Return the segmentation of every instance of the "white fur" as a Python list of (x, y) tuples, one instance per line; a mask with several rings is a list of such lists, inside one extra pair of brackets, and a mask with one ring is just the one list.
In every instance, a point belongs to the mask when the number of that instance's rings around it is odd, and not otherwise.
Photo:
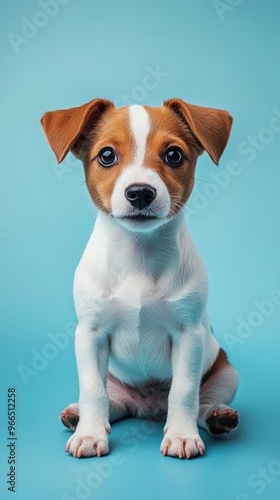
[[(153, 222), (153, 228), (162, 224), (169, 213), (171, 204), (169, 193), (164, 183), (156, 172), (151, 169), (138, 165), (133, 165), (125, 168), (117, 181), (114, 188), (111, 201), (111, 209), (114, 216), (119, 218), (118, 221), (128, 227), (133, 228), (132, 222), (123, 221), (122, 217), (137, 212), (138, 210), (132, 207), (128, 200), (125, 198), (124, 193), (125, 189), (131, 185), (136, 184), (148, 184), (156, 189), (156, 198), (143, 212), (149, 215), (157, 216), (159, 220)], [(145, 226), (141, 229), (144, 230)]]
[[(145, 166), (145, 158), (147, 138), (150, 130), (150, 121), (148, 113), (143, 106), (137, 105), (130, 105), (129, 110), (130, 127), (134, 142), (134, 149), (133, 162), (125, 168), (119, 177), (115, 185), (112, 195), (111, 204), (111, 208), (113, 216), (118, 218), (118, 222), (124, 226), (134, 230), (140, 230), (144, 232), (154, 229), (164, 223), (167, 216), (169, 214), (171, 202), (169, 193), (164, 183), (158, 174), (153, 170)], [(133, 208), (124, 195), (125, 189), (134, 184), (147, 184), (156, 189), (156, 199), (143, 211), (146, 215), (155, 216), (158, 219), (140, 227), (134, 222), (123, 218), (139, 211)]]
[(107, 363), (110, 371), (116, 378), (132, 386), (151, 377), (163, 380), (173, 377), (169, 400), (169, 408), (166, 433), (163, 443), (179, 433), (193, 442), (201, 443), (196, 426), (198, 411), (198, 395), (201, 376), (211, 367), (220, 347), (211, 332), (205, 307), (207, 298), (207, 279), (204, 267), (188, 233), (182, 215), (158, 229), (147, 237), (141, 233), (133, 237), (131, 232), (100, 212), (94, 229), (75, 274), (74, 291), (75, 305), (79, 322), (76, 337), (76, 352), (80, 384), (80, 398), (79, 403), (80, 419), (76, 432), (70, 439), (67, 447), (74, 455), (77, 442), (87, 436), (97, 435), (96, 441), (107, 450), (106, 431), (109, 427), (109, 403), (106, 391)]
[(132, 105), (128, 107), (129, 111), (130, 127), (135, 143), (134, 164), (139, 165), (144, 164), (144, 158), (146, 150), (146, 145), (147, 139), (150, 129), (150, 119), (148, 113), (143, 106), (139, 105)]
[[(188, 233), (182, 213), (167, 222), (166, 217), (170, 209), (170, 197), (167, 189), (157, 173), (145, 166), (145, 149), (150, 125), (147, 111), (141, 106), (131, 106), (129, 110), (131, 127), (135, 142), (134, 161), (122, 173), (116, 183), (112, 198), (112, 217), (99, 212), (94, 229), (75, 274), (74, 291), (75, 305), (79, 322), (76, 334), (76, 353), (80, 386), (79, 412), (80, 418), (76, 431), (69, 440), (66, 449), (76, 456), (108, 453), (109, 411), (109, 400), (106, 388), (108, 369), (119, 380), (133, 386), (150, 378), (161, 380), (172, 379), (165, 435), (161, 448), (164, 453), (177, 454), (178, 443), (186, 443), (186, 456), (203, 452), (204, 446), (198, 433), (197, 424), (201, 376), (211, 367), (218, 354), (219, 346), (211, 331), (206, 310), (207, 294), (207, 276), (204, 266)], [(143, 232), (120, 222), (118, 218), (128, 213), (132, 209), (124, 195), (125, 188), (134, 183), (147, 183), (157, 189), (157, 197), (146, 210), (158, 216), (164, 224), (160, 227), (148, 226), (148, 232)]]
[(202, 365), (202, 373), (206, 372), (211, 366), (217, 355), (219, 347), (211, 332), (205, 307), (207, 298), (207, 279), (204, 267), (188, 233), (182, 215), (170, 221), (168, 229), (164, 226), (148, 237), (140, 234), (133, 238), (130, 232), (117, 224), (105, 214), (99, 212), (95, 227), (75, 274), (74, 293), (76, 311), (80, 323), (91, 324), (91, 328), (96, 337), (111, 338), (110, 372), (122, 381), (132, 385), (152, 377), (163, 380), (172, 377), (170, 338), (180, 338), (181, 332), (195, 325), (203, 325), (207, 347)]

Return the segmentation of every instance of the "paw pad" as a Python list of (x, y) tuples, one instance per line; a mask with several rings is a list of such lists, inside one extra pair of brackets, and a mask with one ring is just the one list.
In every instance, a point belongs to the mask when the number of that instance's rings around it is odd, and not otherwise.
[(212, 410), (206, 421), (209, 427), (210, 432), (213, 434), (217, 434), (228, 433), (237, 427), (239, 422), (239, 416), (238, 412), (228, 407), (223, 406)]

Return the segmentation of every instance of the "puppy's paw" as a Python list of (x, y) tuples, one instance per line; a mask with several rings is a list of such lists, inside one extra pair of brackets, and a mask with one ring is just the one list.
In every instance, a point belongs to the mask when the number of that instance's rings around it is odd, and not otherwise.
[(203, 455), (205, 450), (204, 444), (202, 440), (198, 434), (194, 434), (190, 435), (182, 433), (178, 433), (174, 432), (168, 430), (165, 435), (161, 444), (160, 450), (164, 456), (168, 455), (169, 456), (180, 458), (186, 458), (188, 459), (199, 455)]
[(82, 435), (76, 432), (68, 439), (66, 446), (65, 452), (70, 452), (73, 456), (78, 458), (95, 456), (100, 457), (109, 453), (109, 446), (107, 437), (102, 435)]
[(60, 417), (61, 422), (68, 428), (73, 431), (75, 431), (79, 421), (79, 408), (77, 403), (72, 403), (66, 408), (61, 412)]
[(215, 435), (224, 433), (228, 433), (233, 430), (238, 426), (239, 420), (239, 415), (237, 411), (225, 405), (218, 405), (212, 407), (209, 411), (206, 416), (206, 421), (210, 433)]

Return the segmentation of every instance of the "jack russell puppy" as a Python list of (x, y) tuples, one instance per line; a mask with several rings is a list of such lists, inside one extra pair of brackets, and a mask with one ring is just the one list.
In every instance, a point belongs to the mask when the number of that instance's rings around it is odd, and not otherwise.
[(132, 105), (118, 109), (110, 101), (98, 98), (79, 107), (48, 112), (42, 117), (42, 125), (48, 141), (60, 163), (70, 151), (84, 163), (86, 183), (93, 202), (98, 211), (95, 226), (75, 273), (74, 298), (78, 321), (75, 338), (75, 346), (80, 388), (79, 403), (71, 403), (61, 414), (62, 423), (74, 432), (67, 442), (66, 451), (77, 457), (103, 456), (109, 453), (108, 435), (111, 423), (127, 417), (133, 417), (165, 421), (164, 434), (160, 449), (164, 455), (182, 458), (191, 458), (204, 453), (205, 448), (196, 426), (204, 428), (212, 435), (231, 431), (238, 426), (238, 413), (228, 406), (235, 395), (239, 376), (213, 335), (206, 310), (207, 296), (207, 276), (204, 266), (185, 225), (183, 208), (192, 191), (197, 158), (205, 150), (217, 165), (229, 138), (232, 119), (227, 111), (193, 105), (176, 98), (168, 100), (160, 107)]

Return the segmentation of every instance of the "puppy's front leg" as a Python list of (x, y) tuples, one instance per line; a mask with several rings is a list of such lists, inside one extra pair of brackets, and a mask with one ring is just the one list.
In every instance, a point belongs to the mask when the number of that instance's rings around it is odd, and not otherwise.
[(79, 412), (80, 418), (75, 432), (69, 439), (66, 446), (66, 452), (70, 452), (74, 457), (85, 457), (106, 455), (109, 451), (108, 438), (107, 433), (110, 433), (109, 416), (109, 399), (107, 394), (106, 387), (108, 369), (109, 345), (107, 336), (100, 331), (93, 329), (88, 323), (79, 323), (76, 330), (75, 341), (75, 349), (79, 378), (80, 391), (79, 404)]
[(165, 435), (160, 448), (163, 454), (181, 458), (189, 458), (204, 453), (205, 447), (198, 433), (197, 422), (199, 407), (199, 392), (205, 344), (205, 328), (201, 325), (186, 329), (178, 333), (176, 337), (172, 339), (172, 367), (173, 375), (171, 387), (168, 400), (168, 411), (167, 420), (164, 430)]

